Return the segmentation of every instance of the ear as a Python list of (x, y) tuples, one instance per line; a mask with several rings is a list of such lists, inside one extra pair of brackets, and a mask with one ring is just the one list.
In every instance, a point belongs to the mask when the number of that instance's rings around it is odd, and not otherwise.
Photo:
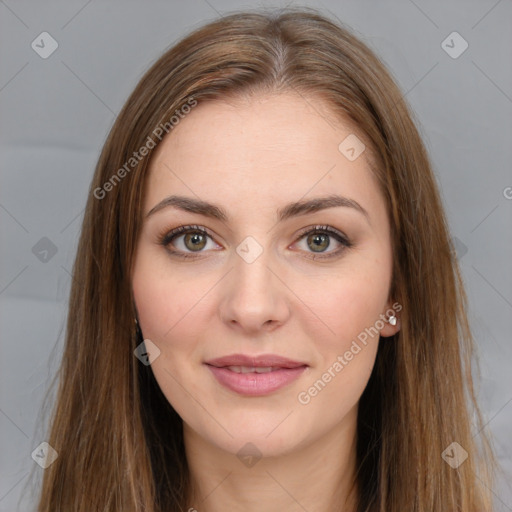
[[(402, 308), (401, 304), (395, 301), (391, 301), (386, 304), (386, 310), (382, 313), (381, 317), (384, 322), (384, 327), (381, 329), (380, 334), (381, 337), (390, 337), (400, 331), (401, 327), (401, 321), (400, 312)], [(394, 316), (396, 319), (396, 324), (392, 325), (389, 321), (389, 317)]]

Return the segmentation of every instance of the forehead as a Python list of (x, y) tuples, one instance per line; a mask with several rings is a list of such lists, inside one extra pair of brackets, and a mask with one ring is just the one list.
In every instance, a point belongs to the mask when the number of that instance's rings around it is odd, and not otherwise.
[(377, 204), (379, 195), (375, 179), (368, 163), (369, 146), (354, 160), (347, 159), (342, 141), (363, 140), (362, 135), (353, 124), (340, 119), (321, 98), (305, 97), (293, 92), (229, 100), (201, 102), (174, 127), (158, 146), (150, 164), (144, 211), (148, 212), (154, 203), (171, 193), (185, 193), (199, 197), (215, 195), (228, 206), (232, 204), (259, 204), (263, 208), (304, 197), (336, 192), (353, 196), (358, 201)]
[(326, 102), (319, 97), (303, 96), (290, 92), (278, 94), (253, 96), (201, 102), (181, 119), (157, 149), (154, 160), (158, 160), (160, 155), (172, 151), (182, 157), (195, 156), (222, 161), (222, 156), (226, 155), (231, 161), (237, 157), (245, 160), (256, 156), (261, 166), (267, 153), (284, 161), (302, 156), (328, 159), (338, 153), (338, 144), (348, 135), (357, 133), (360, 139), (364, 137), (353, 123), (334, 114)]

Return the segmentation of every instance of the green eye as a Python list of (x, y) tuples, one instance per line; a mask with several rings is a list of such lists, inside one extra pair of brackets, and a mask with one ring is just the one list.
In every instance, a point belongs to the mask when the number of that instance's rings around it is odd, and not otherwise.
[[(351, 243), (346, 236), (337, 230), (329, 226), (312, 226), (303, 229), (298, 239), (298, 243), (305, 239), (306, 245), (304, 251), (310, 258), (317, 259), (327, 258), (336, 256), (346, 248), (352, 247)], [(173, 230), (164, 232), (159, 238), (159, 243), (166, 248), (174, 255), (185, 258), (194, 257), (194, 253), (199, 254), (206, 248), (209, 238), (213, 243), (213, 238), (206, 229), (195, 225), (190, 225), (186, 226), (181, 226)], [(331, 238), (335, 239), (337, 243), (341, 244), (341, 249), (325, 252), (331, 245)], [(182, 237), (183, 248), (176, 249), (174, 243)]]
[[(307, 236), (306, 241), (307, 246), (305, 252), (314, 253), (311, 257), (314, 259), (320, 259), (334, 257), (347, 248), (352, 247), (352, 244), (347, 237), (337, 230), (329, 226), (323, 225), (325, 226), (317, 226), (306, 228), (302, 231), (299, 241)], [(341, 244), (341, 249), (334, 250), (329, 252), (325, 252), (331, 245), (331, 238), (335, 239), (337, 243)]]

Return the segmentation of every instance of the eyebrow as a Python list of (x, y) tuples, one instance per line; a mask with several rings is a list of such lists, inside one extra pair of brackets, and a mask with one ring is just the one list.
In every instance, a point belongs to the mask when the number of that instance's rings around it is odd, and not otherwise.
[[(346, 207), (354, 209), (365, 216), (366, 220), (370, 223), (369, 214), (358, 202), (352, 199), (338, 195), (329, 195), (329, 196), (297, 201), (287, 205), (277, 210), (278, 221), (281, 222), (290, 218), (310, 213), (314, 213), (326, 209), (336, 207)], [(153, 207), (146, 215), (146, 219), (164, 208), (171, 207), (192, 213), (198, 214), (224, 222), (228, 222), (229, 218), (228, 214), (222, 207), (199, 199), (183, 196), (172, 195), (165, 198)]]

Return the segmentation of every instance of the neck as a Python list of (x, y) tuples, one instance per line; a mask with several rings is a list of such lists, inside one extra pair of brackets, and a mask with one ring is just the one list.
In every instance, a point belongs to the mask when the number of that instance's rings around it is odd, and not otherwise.
[(280, 456), (264, 457), (250, 467), (243, 464), (236, 455), (208, 442), (184, 423), (184, 436), (187, 459), (190, 471), (192, 487), (186, 511), (217, 512), (229, 510), (242, 510), (246, 512), (275, 512), (285, 510), (289, 512), (325, 512), (335, 510), (354, 512), (357, 506), (357, 486), (355, 482), (356, 464), (356, 407), (351, 418), (345, 417), (342, 423), (319, 439)]

